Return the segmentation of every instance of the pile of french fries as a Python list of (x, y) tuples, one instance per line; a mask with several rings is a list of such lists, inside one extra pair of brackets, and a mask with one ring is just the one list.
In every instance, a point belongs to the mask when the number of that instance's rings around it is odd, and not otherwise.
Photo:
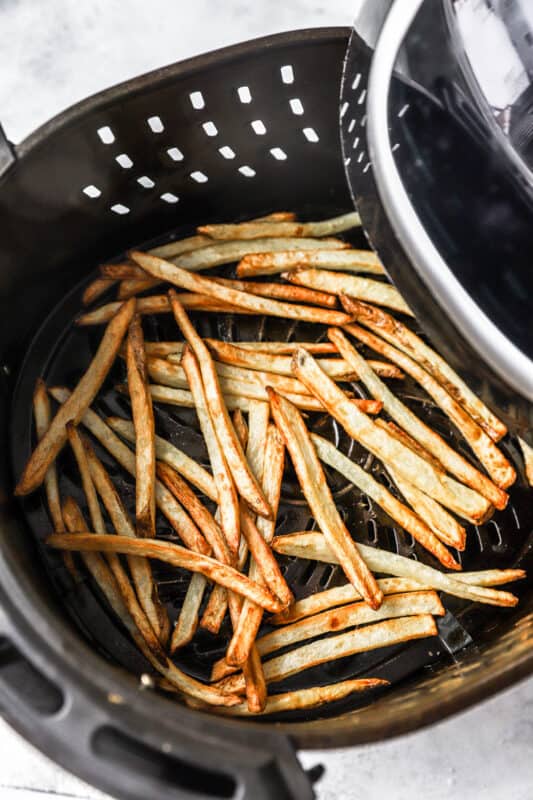
[[(464, 550), (468, 523), (481, 524), (506, 505), (516, 471), (497, 444), (507, 429), (436, 352), (390, 311), (409, 319), (413, 314), (397, 290), (386, 281), (382, 264), (373, 252), (354, 249), (337, 236), (360, 223), (357, 214), (301, 224), (292, 213), (280, 212), (245, 223), (201, 226), (195, 235), (146, 252), (131, 251), (126, 262), (101, 266), (101, 275), (84, 292), (86, 306), (117, 285), (117, 299), (81, 314), (78, 326), (107, 324), (95, 356), (75, 388), (36, 386), (34, 397), (36, 445), (15, 490), (23, 496), (44, 485), (53, 531), (46, 542), (63, 553), (67, 568), (75, 573), (81, 560), (144, 656), (160, 676), (159, 685), (193, 706), (235, 715), (268, 714), (315, 707), (388, 683), (371, 677), (270, 695), (268, 686), (326, 661), (437, 634), (436, 619), (445, 613), (438, 592), (500, 607), (514, 607), (518, 598), (497, 586), (525, 577), (521, 569), (463, 572), (451, 549)], [(323, 465), (335, 470), (382, 509), (450, 573), (381, 549), (358, 544), (358, 530), (348, 531), (333, 500)], [(193, 312), (267, 315), (326, 326), (327, 340), (318, 342), (241, 341), (232, 343), (201, 337), (188, 315)], [(212, 467), (208, 470), (155, 432), (154, 403), (194, 408)], [(181, 670), (170, 657), (192, 640), (199, 626), (216, 634), (228, 613), (232, 631), (225, 656), (214, 664), (210, 683), (202, 683)], [(275, 554), (341, 565), (347, 583), (295, 601)], [(471, 450), (467, 459), (402, 402), (394, 389), (408, 374), (443, 412)], [(394, 492), (310, 428), (310, 416), (329, 413), (346, 432), (382, 464), (396, 488)], [(286, 457), (289, 458), (316, 524), (316, 530), (275, 536)], [(153, 558), (191, 572), (189, 587), (173, 631), (151, 571)], [(124, 360), (128, 382), (116, 387), (131, 400), (131, 418), (102, 418), (91, 407), (117, 357)], [(72, 449), (87, 503), (85, 513), (71, 497), (60, 497), (56, 458), (67, 442)], [(93, 444), (96, 440), (135, 481), (135, 521), (131, 518)], [(145, 341), (141, 319), (148, 314), (172, 314), (176, 324), (175, 341)], [(238, 261), (235, 279), (199, 275), (200, 271)], [(160, 512), (182, 545), (156, 537), (156, 512)], [(533, 483), (533, 450), (522, 442), (528, 476)], [(357, 399), (345, 384), (359, 381), (369, 398)], [(357, 346), (362, 344), (374, 357), (366, 359)], [(53, 416), (49, 397), (59, 404)]]

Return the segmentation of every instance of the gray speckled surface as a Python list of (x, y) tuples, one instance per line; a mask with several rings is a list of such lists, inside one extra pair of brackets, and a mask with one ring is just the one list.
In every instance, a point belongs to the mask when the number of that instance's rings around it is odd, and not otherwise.
[[(0, 0), (0, 119), (12, 141), (19, 141), (37, 126), (73, 102), (110, 85), (172, 61), (252, 37), (300, 27), (350, 24), (356, 4), (355, 0), (262, 0), (249, 4), (241, 0), (150, 0), (82, 0)], [(533, 683), (532, 679), (482, 705), (430, 729), (391, 742), (348, 750), (301, 754), (306, 767), (323, 762), (328, 772), (317, 788), (319, 800), (347, 800), (385, 798), (404, 800), (422, 796), (425, 800), (480, 800), (499, 800), (506, 795), (514, 800), (529, 800), (533, 795)], [(0, 797), (4, 800), (25, 800), (41, 793), (80, 798), (95, 798), (101, 796), (37, 753), (0, 721)]]

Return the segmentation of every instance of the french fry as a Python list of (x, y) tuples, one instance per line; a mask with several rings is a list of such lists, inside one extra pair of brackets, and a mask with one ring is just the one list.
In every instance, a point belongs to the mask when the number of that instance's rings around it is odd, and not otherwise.
[(352, 366), (372, 396), (382, 402), (384, 410), (393, 419), (412, 437), (441, 463), (447, 471), (485, 498), (492, 504), (501, 509), (507, 504), (508, 496), (485, 475), (478, 470), (466, 459), (449, 446), (446, 441), (427, 425), (399, 399), (391, 391), (376, 374), (371, 367), (352, 345), (343, 332), (337, 329), (329, 329), (328, 335), (348, 364)]
[(398, 524), (407, 531), (427, 550), (448, 567), (459, 568), (454, 559), (438, 538), (433, 533), (426, 521), (394, 497), (390, 491), (375, 479), (372, 475), (339, 451), (331, 442), (315, 434), (310, 434), (319, 459), (339, 472), (376, 503)]
[(173, 654), (191, 642), (196, 632), (198, 625), (200, 608), (208, 581), (203, 574), (198, 573), (194, 573), (191, 578), (176, 624), (172, 633), (170, 648), (170, 652)]
[(399, 441), (419, 455), (422, 458), (430, 463), (438, 471), (445, 472), (443, 465), (439, 460), (426, 449), (415, 439), (402, 428), (393, 421), (386, 421), (381, 418), (375, 422), (381, 427), (387, 430)]
[(188, 270), (144, 253), (137, 251), (131, 251), (131, 258), (150, 274), (170, 283), (174, 286), (214, 298), (218, 303), (222, 302), (236, 308), (241, 308), (254, 313), (303, 321), (335, 325), (343, 325), (351, 321), (350, 316), (342, 312), (326, 308), (293, 304), (249, 294), (222, 285)]
[[(255, 352), (241, 347), (239, 343), (233, 344), (210, 339), (206, 339), (205, 342), (218, 361), (237, 366), (259, 371), (287, 376), (292, 376), (291, 355), (277, 355), (259, 351)], [(321, 368), (331, 377), (340, 380), (353, 380), (357, 379), (353, 369), (342, 359), (320, 359)], [(404, 375), (396, 366), (377, 361), (370, 361), (371, 366), (378, 374), (388, 378), (400, 378)], [(170, 353), (174, 362), (180, 355)]]
[(260, 296), (301, 303), (306, 303), (333, 308), (337, 307), (338, 301), (335, 295), (310, 289), (304, 287), (288, 285), (280, 283), (264, 283), (233, 280), (216, 277), (211, 279), (224, 286), (244, 292)]
[(91, 304), (103, 294), (113, 287), (116, 281), (112, 279), (102, 278), (96, 278), (86, 287), (82, 295), (82, 304), (86, 306)]
[(378, 608), (383, 596), (372, 574), (365, 563), (338, 513), (317, 455), (300, 413), (293, 405), (269, 389), (272, 415), (289, 452), (303, 492), (314, 516), (333, 550), (338, 556), (347, 578), (360, 592), (372, 608)]
[[(180, 407), (195, 408), (194, 400), (190, 391), (151, 383), (149, 387), (153, 402), (164, 403)], [(224, 394), (225, 400), (229, 412), (238, 408), (247, 413), (249, 407), (249, 398), (238, 395), (234, 395)], [(124, 390), (124, 386), (119, 384), (116, 388), (120, 393), (128, 393)], [(316, 406), (317, 410), (322, 409), (322, 407), (317, 401)]]
[(155, 425), (152, 406), (151, 395), (148, 389), (148, 381), (144, 348), (144, 338), (140, 318), (137, 314), (130, 324), (127, 341), (127, 363), (128, 385), (135, 433), (136, 485), (136, 525), (138, 535), (154, 539), (156, 506), (155, 501), (155, 468), (156, 464), (155, 443)]
[(361, 225), (360, 217), (355, 211), (337, 217), (321, 221), (304, 223), (294, 222), (268, 222), (256, 223), (252, 222), (233, 224), (205, 225), (197, 227), (197, 233), (213, 238), (234, 241), (243, 239), (247, 240), (262, 238), (266, 236), (277, 237), (298, 237), (302, 236), (319, 237), (337, 234)]
[[(170, 442), (156, 435), (155, 440), (156, 453), (157, 459), (167, 464), (183, 476), (188, 481), (213, 501), (218, 502), (218, 495), (215, 483), (211, 474), (193, 459)], [(128, 420), (118, 417), (108, 417), (105, 422), (117, 433), (130, 443), (135, 445), (135, 433), (133, 424)]]
[(148, 276), (141, 268), (136, 265), (125, 263), (118, 264), (106, 264), (100, 265), (100, 272), (103, 277), (115, 280), (121, 280), (146, 279)]
[(378, 274), (384, 274), (384, 268), (374, 251), (351, 249), (346, 251), (318, 250), (298, 250), (274, 252), (256, 253), (244, 256), (239, 263), (236, 271), (239, 278), (276, 274), (304, 267), (319, 269), (330, 269), (357, 273), (358, 272)]
[[(154, 581), (150, 564), (147, 559), (129, 556), (127, 560), (131, 576), (141, 605), (160, 641), (165, 645), (168, 640), (170, 624), (166, 610), (159, 598), (157, 587)], [(107, 471), (90, 444), (86, 439), (82, 439), (84, 447), (84, 455), (90, 471), (90, 476), (106, 510), (116, 533), (135, 538), (136, 533), (129, 516)]]
[[(359, 548), (371, 569), (377, 572), (415, 580), (451, 595), (491, 605), (506, 607), (515, 607), (518, 601), (511, 593), (470, 584), (463, 580), (463, 573), (447, 574), (414, 560), (376, 548), (360, 544)], [(278, 553), (333, 563), (338, 563), (336, 558), (320, 532), (297, 532), (299, 533), (276, 537), (272, 545), (274, 550)]]
[[(362, 599), (351, 584), (345, 584), (309, 596), (297, 602), (286, 611), (269, 618), (269, 625), (286, 625), (336, 607)], [(524, 570), (518, 569), (506, 569), (471, 572), (462, 572), (453, 577), (463, 583), (479, 586), (496, 586), (523, 579), (526, 574)], [(385, 595), (407, 592), (417, 592), (432, 589), (432, 585), (408, 578), (387, 578), (378, 580), (378, 584)], [(212, 676), (212, 680), (218, 679)]]
[(238, 261), (245, 256), (252, 253), (268, 253), (295, 249), (302, 250), (316, 249), (325, 250), (340, 250), (347, 249), (351, 246), (342, 240), (334, 238), (308, 238), (266, 237), (261, 239), (234, 241), (221, 241), (196, 251), (170, 258), (174, 263), (181, 268), (191, 271), (198, 271)]
[(283, 607), (279, 600), (266, 588), (250, 580), (236, 570), (207, 556), (182, 547), (170, 542), (152, 539), (140, 539), (117, 535), (90, 533), (64, 534), (53, 534), (47, 538), (47, 544), (55, 549), (85, 552), (119, 553), (126, 555), (136, 555), (156, 559), (193, 572), (199, 572), (211, 580), (244, 597), (248, 597), (268, 611), (276, 613)]
[(333, 417), (337, 419), (350, 435), (386, 464), (392, 463), (403, 477), (424, 492), (467, 519), (476, 523), (485, 518), (490, 506), (486, 499), (453, 479), (434, 470), (431, 465), (395, 439), (386, 431), (375, 425), (370, 418), (359, 410), (356, 405), (350, 402), (339, 387), (321, 370), (318, 362), (303, 350), (298, 350), (294, 357), (295, 373), (323, 403)]
[[(206, 553), (210, 550), (205, 540), (186, 512), (160, 482), (156, 480), (156, 503), (178, 535), (187, 546), (201, 553)], [(135, 477), (135, 455), (116, 435), (112, 430), (92, 409), (88, 408), (82, 417), (81, 422), (100, 443), (116, 460), (126, 471)], [(60, 403), (65, 403), (71, 395), (68, 389), (61, 387), (54, 387), (49, 390), (51, 395)]]
[(143, 292), (154, 288), (160, 284), (159, 280), (149, 277), (141, 279), (124, 280), (120, 283), (117, 294), (117, 299), (123, 301), (136, 296)]
[[(238, 341), (233, 344), (241, 350), (252, 351), (252, 353), (271, 353), (275, 355), (279, 355), (292, 354), (297, 347), (301, 346), (305, 348), (308, 352), (320, 354), (337, 354), (336, 348), (329, 342), (310, 343), (284, 342), (274, 342), (266, 341), (246, 342)], [(181, 354), (186, 344), (181, 341), (157, 341), (155, 342), (145, 342), (145, 349), (148, 356), (153, 356), (165, 358), (171, 354)], [(226, 343), (219, 340), (211, 339), (205, 339), (206, 344), (210, 345), (214, 342), (214, 352), (217, 345)]]
[[(427, 613), (415, 616), (409, 616), (396, 619), (390, 619), (331, 637), (314, 641), (267, 661), (263, 666), (267, 684), (283, 680), (297, 673), (326, 662), (358, 653), (399, 644), (408, 641), (437, 635), (437, 628), (433, 617)], [(244, 679), (241, 673), (224, 679), (215, 686), (224, 692), (242, 692), (244, 688)]]
[(461, 404), (470, 415), (489, 435), (494, 441), (498, 441), (507, 433), (507, 428), (481, 401), (452, 369), (448, 363), (406, 326), (382, 310), (367, 304), (353, 301), (353, 297), (347, 300), (347, 305), (359, 321), (415, 360), (441, 384), (453, 398)]
[(287, 273), (282, 273), (282, 277), (292, 283), (323, 291), (328, 291), (339, 296), (345, 295), (388, 307), (407, 315), (413, 316), (413, 314), (395, 287), (390, 284), (355, 275), (351, 275), (344, 272), (334, 272), (325, 270), (307, 269), (300, 269)]
[[(194, 311), (205, 311), (217, 313), (227, 313), (252, 314), (256, 312), (230, 305), (216, 298), (201, 294), (187, 292), (179, 295), (180, 301), (185, 308)], [(114, 317), (121, 305), (123, 305), (122, 301), (116, 301), (101, 306), (92, 311), (83, 314), (76, 319), (77, 326), (85, 326), (102, 324), (108, 322)], [(167, 295), (154, 295), (137, 299), (137, 313), (142, 315), (170, 313), (171, 310)]]
[(180, 303), (175, 292), (171, 291), (169, 295), (175, 319), (183, 334), (190, 345), (198, 361), (209, 415), (212, 421), (216, 436), (223, 451), (224, 456), (240, 494), (258, 514), (268, 517), (272, 514), (258, 482), (251, 472), (229, 416), (211, 354), (192, 324)]
[[(498, 486), (503, 489), (515, 481), (515, 470), (489, 435), (436, 379), (405, 352), (394, 347), (383, 339), (358, 325), (350, 324), (343, 329), (372, 349), (394, 362), (415, 380), (422, 387), (449, 418), (461, 433), (481, 463)], [(360, 308), (349, 298), (342, 298), (347, 307)]]
[[(388, 680), (371, 678), (359, 679), (344, 681), (335, 684), (270, 695), (263, 710), (252, 714), (245, 703), (228, 708), (217, 708), (216, 713), (231, 716), (254, 716), (259, 713), (263, 716), (278, 714), (293, 710), (307, 710), (319, 707), (325, 704), (338, 701), (356, 692), (361, 692), (383, 687), (389, 685)], [(186, 700), (187, 704), (197, 708), (202, 708), (194, 701)]]
[(519, 442), (522, 452), (524, 460), (525, 470), (527, 480), (530, 486), (533, 486), (533, 448), (523, 439), (519, 438)]
[(107, 327), (96, 353), (87, 369), (69, 398), (60, 408), (53, 419), (46, 433), (37, 445), (25, 467), (14, 493), (19, 496), (28, 494), (35, 490), (42, 482), (50, 465), (63, 447), (67, 439), (66, 426), (68, 422), (78, 423), (93, 400), (104, 381), (114, 361), (135, 309), (135, 301), (127, 301)]
[[(160, 662), (164, 662), (165, 657), (158, 637), (148, 618), (141, 607), (120, 560), (116, 554), (108, 553), (106, 559), (109, 569), (128, 612), (137, 627), (140, 634), (150, 650)], [(104, 533), (105, 529), (99, 505), (89, 472), (89, 468), (84, 456), (84, 448), (76, 430), (73, 426), (69, 426), (69, 439), (78, 464), (93, 526)], [(63, 506), (63, 512), (69, 531), (82, 530), (86, 529), (87, 525), (79, 508), (72, 498), (67, 498)], [(91, 572), (91, 561), (96, 559), (90, 559), (85, 562)]]

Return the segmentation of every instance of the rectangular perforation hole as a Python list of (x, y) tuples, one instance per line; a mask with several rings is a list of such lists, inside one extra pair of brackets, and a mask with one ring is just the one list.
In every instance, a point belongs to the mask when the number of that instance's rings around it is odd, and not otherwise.
[(340, 115), (341, 119), (345, 116), (346, 112), (347, 111), (349, 107), (349, 104), (346, 100), (341, 107)]
[(148, 117), (147, 122), (151, 130), (155, 133), (160, 133), (164, 131), (164, 124), (159, 116), (153, 116), (149, 118)]
[(203, 173), (200, 171), (195, 171), (190, 174), (191, 179), (198, 183), (204, 183), (208, 181), (208, 177)]
[(208, 121), (202, 124), (203, 129), (207, 136), (213, 137), (218, 135), (218, 130), (213, 121)]
[(119, 165), (125, 169), (129, 169), (133, 166), (133, 162), (127, 154), (123, 153), (117, 156), (115, 160), (116, 160)]
[(111, 210), (115, 213), (119, 215), (125, 215), (129, 213), (130, 209), (126, 206), (124, 204), (118, 203), (111, 206)]
[(161, 199), (167, 203), (172, 204), (176, 203), (180, 200), (177, 196), (170, 192), (166, 192), (161, 195)]
[(354, 130), (356, 123), (356, 119), (354, 118), (352, 118), (349, 124), (348, 129), (348, 133), (352, 133), (353, 129)]
[(184, 156), (182, 152), (179, 148), (176, 147), (172, 147), (167, 150), (167, 153), (172, 160), (178, 162), (176, 161), (180, 161), (184, 160)]
[(94, 185), (89, 185), (84, 187), (82, 191), (87, 196), (92, 199), (100, 197), (102, 193), (100, 189)]
[(266, 134), (266, 127), (263, 122), (262, 120), (255, 120), (251, 122), (251, 126), (254, 132), (258, 135), (262, 135)]
[(110, 144), (115, 141), (115, 137), (113, 132), (109, 126), (103, 126), (96, 131), (99, 137), (104, 144)]
[(251, 168), (251, 167), (247, 165), (242, 165), (244, 166), (239, 167), (238, 171), (244, 176), (247, 177), (254, 177), (256, 174), (255, 170)]
[(294, 73), (292, 65), (283, 65), (280, 70), (282, 79), (284, 84), (292, 84), (294, 81)]
[(152, 188), (155, 186), (155, 182), (147, 176), (142, 176), (137, 179), (137, 182), (144, 188)]
[(174, 756), (166, 754), (162, 749), (156, 749), (107, 725), (94, 732), (91, 743), (93, 751), (101, 758), (106, 760), (116, 769), (121, 769), (132, 774), (142, 775), (147, 782), (153, 782), (156, 786), (165, 788), (165, 794), (173, 797), (184, 792), (205, 797), (230, 798), (235, 796), (237, 788), (236, 782), (227, 774), (214, 770), (210, 767), (198, 767)]
[(360, 95), (359, 94), (358, 102), (357, 100), (358, 105), (362, 105), (364, 103), (366, 96), (366, 89), (363, 89)]
[(231, 159), (235, 158), (236, 155), (232, 148), (228, 146), (224, 146), (220, 148), (219, 149), (219, 153), (226, 159)]
[(286, 160), (287, 156), (285, 152), (279, 147), (275, 147), (270, 150), (271, 155), (277, 160)]
[(252, 96), (250, 90), (248, 86), (242, 86), (238, 87), (237, 91), (240, 102), (244, 104), (249, 104), (252, 100)]
[(292, 111), (295, 115), (303, 115), (304, 111), (303, 104), (299, 98), (294, 98), (289, 101), (290, 107)]
[(354, 90), (358, 88), (360, 81), (362, 76), (361, 73), (357, 73), (352, 83), (352, 89)]
[(319, 141), (319, 137), (315, 130), (311, 127), (307, 127), (302, 130), (306, 139), (310, 142), (315, 143)]
[(200, 91), (196, 91), (189, 94), (190, 101), (193, 108), (197, 110), (202, 110), (205, 106), (205, 101), (203, 95)]

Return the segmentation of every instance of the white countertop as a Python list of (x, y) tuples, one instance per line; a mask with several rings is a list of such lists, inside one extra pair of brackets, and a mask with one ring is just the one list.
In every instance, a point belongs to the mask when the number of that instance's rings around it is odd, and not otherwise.
[[(17, 142), (50, 117), (72, 103), (103, 88), (165, 64), (224, 45), (275, 32), (311, 26), (349, 25), (355, 12), (356, 0), (233, 0), (149, 0), (45, 0), (1, 0), (0, 5), (0, 119), (10, 140)], [(303, 753), (305, 767), (320, 762), (326, 766), (326, 775), (317, 788), (319, 800), (346, 800), (388, 798), (395, 800), (446, 800), (457, 797), (461, 800), (500, 800), (503, 796), (518, 800), (530, 800), (533, 795), (533, 679), (470, 711), (424, 731), (382, 744), (335, 752)], [(34, 751), (0, 720), (0, 800), (28, 800), (39, 794), (92, 799), (102, 796)]]

